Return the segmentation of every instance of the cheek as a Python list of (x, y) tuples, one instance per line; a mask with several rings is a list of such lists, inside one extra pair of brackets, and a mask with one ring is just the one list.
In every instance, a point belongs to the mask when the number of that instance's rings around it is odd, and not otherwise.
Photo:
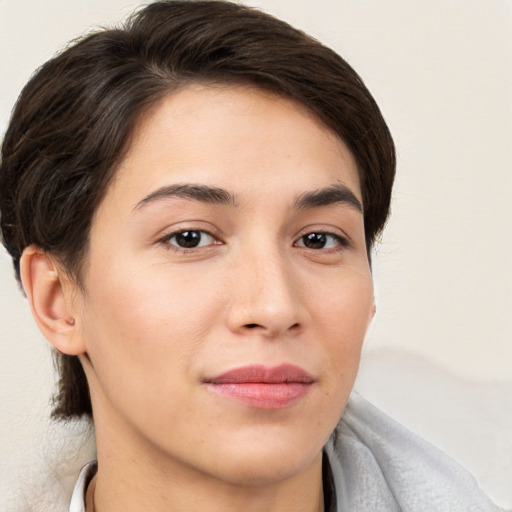
[(179, 416), (193, 419), (198, 412), (194, 409), (196, 389), (194, 385), (197, 362), (204, 350), (204, 339), (211, 323), (217, 317), (215, 297), (208, 299), (205, 293), (200, 294), (203, 300), (199, 301), (197, 295), (197, 286), (191, 286), (190, 279), (174, 275), (171, 283), (161, 271), (157, 279), (156, 272), (144, 273), (110, 274), (109, 278), (96, 283), (86, 305), (85, 328), (84, 334), (94, 372), (90, 381), (96, 411), (105, 411), (108, 417), (120, 418), (144, 432), (153, 432), (155, 439), (164, 434), (160, 425), (171, 425), (169, 418)]
[(322, 338), (324, 342), (324, 348), (328, 356), (328, 364), (332, 367), (331, 375), (341, 380), (348, 379), (354, 379), (357, 372), (363, 341), (373, 316), (374, 302), (373, 287), (370, 272), (359, 274), (355, 274), (349, 278), (341, 279), (337, 282), (333, 281), (331, 286), (314, 302), (318, 305), (313, 315), (317, 320), (317, 325), (322, 331)]
[(120, 269), (110, 273), (107, 278), (100, 276), (96, 279), (91, 279), (92, 283), (90, 288), (94, 294), (88, 299), (89, 318), (94, 322), (95, 318), (101, 321), (105, 330), (118, 332), (120, 339), (131, 340), (138, 334), (137, 344), (146, 342), (157, 343), (162, 336), (168, 341), (168, 335), (180, 336), (180, 330), (199, 329), (203, 321), (207, 321), (209, 309), (216, 308), (216, 296), (207, 291), (212, 287), (200, 285), (204, 281), (184, 270), (177, 272), (162, 267), (166, 265), (153, 265), (152, 267), (136, 268), (132, 271)]
[(154, 385), (158, 387), (167, 384), (169, 380), (190, 371), (195, 358), (202, 349), (202, 344), (211, 325), (218, 316), (219, 299), (205, 287), (198, 299), (198, 283), (185, 272), (179, 274), (153, 270), (142, 272), (110, 272), (108, 278), (90, 279), (92, 295), (88, 296), (85, 307), (84, 328), (85, 343), (99, 379), (103, 380), (105, 387), (116, 389), (120, 382), (133, 383), (133, 387)]

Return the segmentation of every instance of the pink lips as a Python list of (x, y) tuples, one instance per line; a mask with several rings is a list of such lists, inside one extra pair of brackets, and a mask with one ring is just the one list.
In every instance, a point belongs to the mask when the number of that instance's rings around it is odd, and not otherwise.
[(263, 409), (279, 409), (293, 404), (306, 394), (314, 382), (314, 378), (301, 368), (290, 364), (285, 364), (274, 367), (267, 367), (260, 365), (248, 366), (232, 370), (215, 377), (206, 379), (205, 382), (211, 390), (219, 394), (242, 402), (250, 406)]

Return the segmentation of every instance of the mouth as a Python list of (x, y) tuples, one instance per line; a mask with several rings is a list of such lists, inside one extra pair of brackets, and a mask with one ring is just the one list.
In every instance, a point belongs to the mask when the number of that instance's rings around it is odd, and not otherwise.
[(268, 367), (261, 365), (248, 366), (235, 369), (211, 378), (207, 378), (204, 382), (210, 390), (224, 397), (235, 400), (251, 407), (262, 409), (278, 409), (287, 407), (297, 402), (308, 393), (315, 380), (310, 374), (300, 367), (288, 363), (273, 367)]

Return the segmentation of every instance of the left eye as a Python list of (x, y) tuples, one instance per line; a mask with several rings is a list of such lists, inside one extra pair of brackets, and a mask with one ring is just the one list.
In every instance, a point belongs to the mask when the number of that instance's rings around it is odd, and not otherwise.
[(215, 244), (216, 240), (210, 233), (199, 230), (185, 230), (173, 234), (168, 237), (166, 241), (171, 245), (184, 249), (197, 248)]
[(330, 233), (318, 232), (313, 232), (302, 236), (295, 244), (300, 247), (305, 247), (311, 249), (330, 249), (347, 245), (342, 237)]

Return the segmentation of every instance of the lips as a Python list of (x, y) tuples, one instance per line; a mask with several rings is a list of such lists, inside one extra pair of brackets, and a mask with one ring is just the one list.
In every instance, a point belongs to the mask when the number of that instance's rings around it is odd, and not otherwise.
[(208, 388), (221, 396), (241, 402), (248, 406), (263, 409), (277, 409), (287, 407), (297, 402), (307, 394), (314, 382), (314, 378), (302, 368), (288, 363), (273, 367), (268, 367), (261, 365), (255, 365), (238, 368), (208, 379), (204, 381)]

